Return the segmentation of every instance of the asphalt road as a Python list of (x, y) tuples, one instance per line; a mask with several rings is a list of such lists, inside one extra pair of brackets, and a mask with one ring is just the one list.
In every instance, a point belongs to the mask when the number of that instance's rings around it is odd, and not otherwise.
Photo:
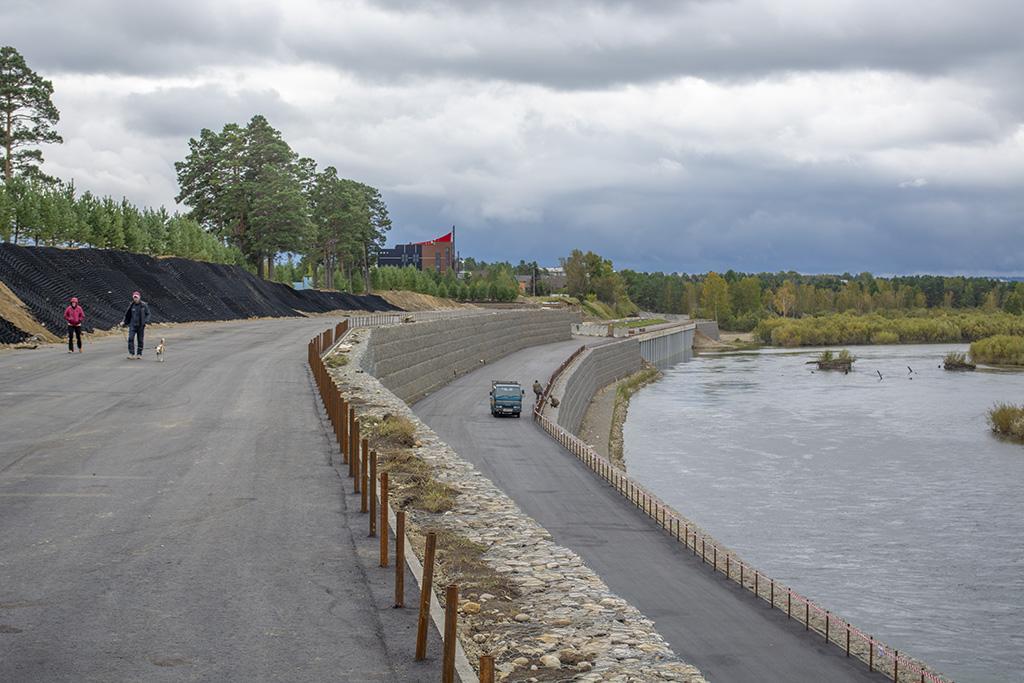
[(518, 379), (528, 390), (535, 378), (545, 382), (552, 372), (581, 342), (573, 341), (526, 349), (464, 376), (414, 405), (414, 411), (463, 457), (470, 461), (553, 535), (554, 541), (576, 551), (613, 591), (641, 610), (682, 658), (698, 667), (714, 683), (820, 682), (882, 681), (857, 660), (846, 659), (840, 649), (805, 631), (796, 623), (702, 564), (551, 439), (529, 418), (492, 418), (489, 413), (487, 399), (491, 379)]
[[(86, 353), (71, 356), (56, 346), (30, 351), (0, 352), (0, 681), (411, 681), (440, 679), (436, 660), (412, 664), (415, 610), (393, 610), (389, 600), (393, 570), (376, 569), (375, 541), (366, 537), (365, 516), (352, 511), (350, 495), (330, 463), (332, 451), (305, 364), (307, 340), (336, 321), (327, 318), (211, 324), (147, 330), (147, 358), (129, 362), (120, 337), (87, 342)], [(168, 338), (167, 362), (156, 363), (151, 351), (161, 334)], [(416, 605), (415, 583), (407, 573), (407, 604)], [(430, 652), (439, 651), (434, 633)]]

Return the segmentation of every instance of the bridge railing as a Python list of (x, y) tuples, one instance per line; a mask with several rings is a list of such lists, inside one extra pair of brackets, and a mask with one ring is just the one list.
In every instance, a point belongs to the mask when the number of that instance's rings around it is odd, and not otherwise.
[[(878, 671), (896, 683), (953, 683), (950, 679), (926, 668), (924, 664), (894, 649), (792, 589), (739, 559), (734, 552), (724, 547), (653, 493), (627, 475), (624, 469), (597, 453), (594, 448), (547, 417), (541, 404), (534, 408), (534, 420), (558, 443), (627, 499), (673, 538), (718, 573), (753, 593), (755, 597), (782, 611), (805, 626), (805, 630), (816, 632), (827, 642), (844, 650), (847, 657), (856, 657), (868, 665), (870, 671)], [(586, 347), (576, 351), (553, 375), (545, 392), (545, 398), (559, 376)]]

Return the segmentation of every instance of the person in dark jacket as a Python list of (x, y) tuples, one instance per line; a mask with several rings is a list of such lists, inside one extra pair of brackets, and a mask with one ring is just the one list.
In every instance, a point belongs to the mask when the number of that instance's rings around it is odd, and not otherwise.
[[(129, 352), (128, 359), (141, 359), (143, 350), (145, 325), (150, 321), (150, 312), (147, 303), (142, 301), (140, 292), (136, 291), (132, 293), (132, 302), (126, 311), (123, 324), (128, 327), (128, 348)], [(135, 343), (137, 337), (137, 353)]]
[(539, 403), (541, 399), (544, 389), (539, 380), (535, 380), (533, 384), (533, 391), (535, 394), (535, 402)]
[(68, 326), (68, 353), (74, 353), (74, 346), (73, 342), (77, 337), (77, 343), (78, 351), (82, 353), (82, 345), (81, 326), (85, 318), (84, 312), (80, 305), (77, 297), (70, 298), (70, 305), (65, 308), (64, 317)]

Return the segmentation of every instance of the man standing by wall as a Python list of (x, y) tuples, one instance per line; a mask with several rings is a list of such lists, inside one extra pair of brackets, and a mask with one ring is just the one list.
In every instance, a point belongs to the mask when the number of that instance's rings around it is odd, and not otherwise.
[(83, 309), (79, 305), (78, 297), (72, 297), (70, 300), (70, 305), (65, 309), (64, 316), (68, 326), (68, 352), (73, 354), (74, 350), (73, 340), (77, 337), (77, 343), (78, 351), (82, 353), (82, 345), (81, 326), (84, 321), (85, 317)]
[[(128, 326), (128, 348), (129, 352), (128, 359), (141, 359), (144, 341), (144, 329), (150, 318), (150, 312), (147, 303), (142, 301), (140, 292), (136, 291), (132, 293), (132, 301), (125, 314), (123, 324)], [(137, 353), (135, 343), (137, 337)]]

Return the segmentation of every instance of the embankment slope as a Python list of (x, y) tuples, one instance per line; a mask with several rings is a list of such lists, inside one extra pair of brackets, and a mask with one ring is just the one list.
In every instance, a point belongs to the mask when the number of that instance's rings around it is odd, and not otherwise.
[[(84, 330), (109, 329), (120, 321), (132, 291), (139, 290), (149, 304), (154, 322), (218, 321), (262, 317), (286, 317), (337, 310), (387, 311), (400, 309), (382, 298), (312, 290), (294, 290), (285, 285), (259, 279), (239, 267), (175, 258), (159, 258), (117, 250), (28, 247), (0, 243), (0, 279), (32, 318), (52, 333), (62, 335), (64, 330), (63, 311), (71, 296), (78, 296), (87, 314)], [(17, 343), (34, 332), (3, 309), (0, 313), (0, 343)]]

